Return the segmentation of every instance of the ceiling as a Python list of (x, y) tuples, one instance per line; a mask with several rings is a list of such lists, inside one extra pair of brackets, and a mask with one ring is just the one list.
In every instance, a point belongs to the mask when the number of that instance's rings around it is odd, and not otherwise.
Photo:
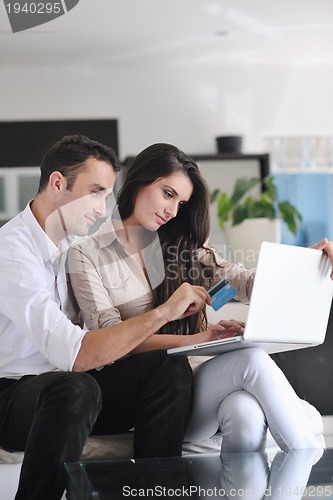
[(0, 5), (0, 66), (24, 66), (85, 65), (92, 66), (122, 64), (161, 64), (184, 65), (259, 64), (310, 63), (333, 64), (333, 0), (125, 0), (80, 0), (74, 8), (55, 20), (33, 28), (13, 34), (3, 2)]

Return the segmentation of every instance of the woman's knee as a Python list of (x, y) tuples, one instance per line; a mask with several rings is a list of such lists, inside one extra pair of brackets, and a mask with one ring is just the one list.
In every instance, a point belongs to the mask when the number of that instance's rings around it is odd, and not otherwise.
[(266, 429), (267, 425), (265, 415), (261, 406), (255, 397), (246, 391), (240, 390), (232, 393), (225, 398), (220, 405), (218, 411), (218, 421), (219, 419), (221, 429), (228, 427), (229, 431), (244, 433), (246, 434), (253, 431), (257, 432), (258, 428), (262, 433), (262, 429)]
[(253, 396), (245, 391), (236, 391), (225, 398), (221, 404), (218, 411), (218, 419), (220, 423), (220, 429), (223, 436), (221, 453), (230, 453), (256, 451), (263, 451), (266, 443), (267, 425), (264, 413), (259, 403)]
[(239, 354), (238, 362), (238, 366), (241, 371), (245, 376), (250, 375), (261, 376), (267, 376), (267, 374), (272, 374), (279, 369), (276, 364), (269, 355), (263, 349), (255, 347), (256, 348), (252, 348), (242, 349), (236, 352)]
[(238, 351), (239, 356), (244, 360), (245, 360), (250, 364), (260, 365), (263, 364), (269, 364), (274, 363), (273, 362), (269, 355), (262, 349), (258, 347), (252, 347), (250, 348), (242, 349)]

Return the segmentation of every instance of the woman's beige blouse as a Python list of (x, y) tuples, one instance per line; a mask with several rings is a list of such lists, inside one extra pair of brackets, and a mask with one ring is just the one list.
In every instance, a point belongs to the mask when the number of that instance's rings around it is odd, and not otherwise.
[[(68, 270), (74, 293), (83, 316), (84, 321), (88, 329), (95, 329), (110, 326), (132, 317), (143, 313), (150, 309), (152, 298), (152, 286), (157, 286), (164, 276), (162, 256), (158, 245), (154, 244), (153, 248), (147, 248), (142, 252), (145, 263), (146, 273), (136, 260), (128, 253), (118, 238), (110, 217), (98, 231), (84, 239), (77, 245), (71, 248), (68, 258)], [(208, 245), (200, 250), (198, 256), (203, 272), (209, 268), (214, 279), (206, 280), (207, 288), (213, 285), (223, 277), (227, 278), (237, 291), (239, 300), (244, 303), (249, 303), (255, 273), (254, 269), (250, 270), (229, 262), (222, 257), (218, 251)], [(153, 267), (161, 270), (161, 275), (156, 277), (156, 272), (150, 272)], [(149, 282), (146, 276), (148, 272)]]

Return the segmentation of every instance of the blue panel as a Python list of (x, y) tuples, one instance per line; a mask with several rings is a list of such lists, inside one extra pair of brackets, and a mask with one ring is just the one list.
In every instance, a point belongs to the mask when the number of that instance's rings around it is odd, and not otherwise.
[(282, 242), (284, 243), (308, 246), (312, 245), (324, 236), (333, 237), (333, 176), (329, 174), (310, 174), (306, 174), (276, 175), (275, 179), (278, 192), (278, 197), (281, 201), (287, 199), (296, 206), (303, 216), (303, 223), (295, 238), (283, 225), (282, 234)]

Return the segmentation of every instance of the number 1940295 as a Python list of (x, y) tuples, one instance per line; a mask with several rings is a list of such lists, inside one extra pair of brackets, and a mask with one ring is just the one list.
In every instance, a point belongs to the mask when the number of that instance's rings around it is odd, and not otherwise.
[(294, 496), (298, 497), (311, 498), (327, 498), (333, 496), (333, 485), (309, 485), (305, 486), (299, 486), (292, 488), (285, 488), (281, 486), (277, 487), (278, 494), (284, 497), (288, 496), (292, 497)]
[(14, 3), (10, 3), (6, 4), (6, 7), (8, 14), (19, 14), (23, 13), (28, 14), (59, 14), (63, 13), (63, 8), (61, 2), (36, 2), (38, 3), (31, 2), (27, 2), (21, 5), (20, 3), (16, 2)]

